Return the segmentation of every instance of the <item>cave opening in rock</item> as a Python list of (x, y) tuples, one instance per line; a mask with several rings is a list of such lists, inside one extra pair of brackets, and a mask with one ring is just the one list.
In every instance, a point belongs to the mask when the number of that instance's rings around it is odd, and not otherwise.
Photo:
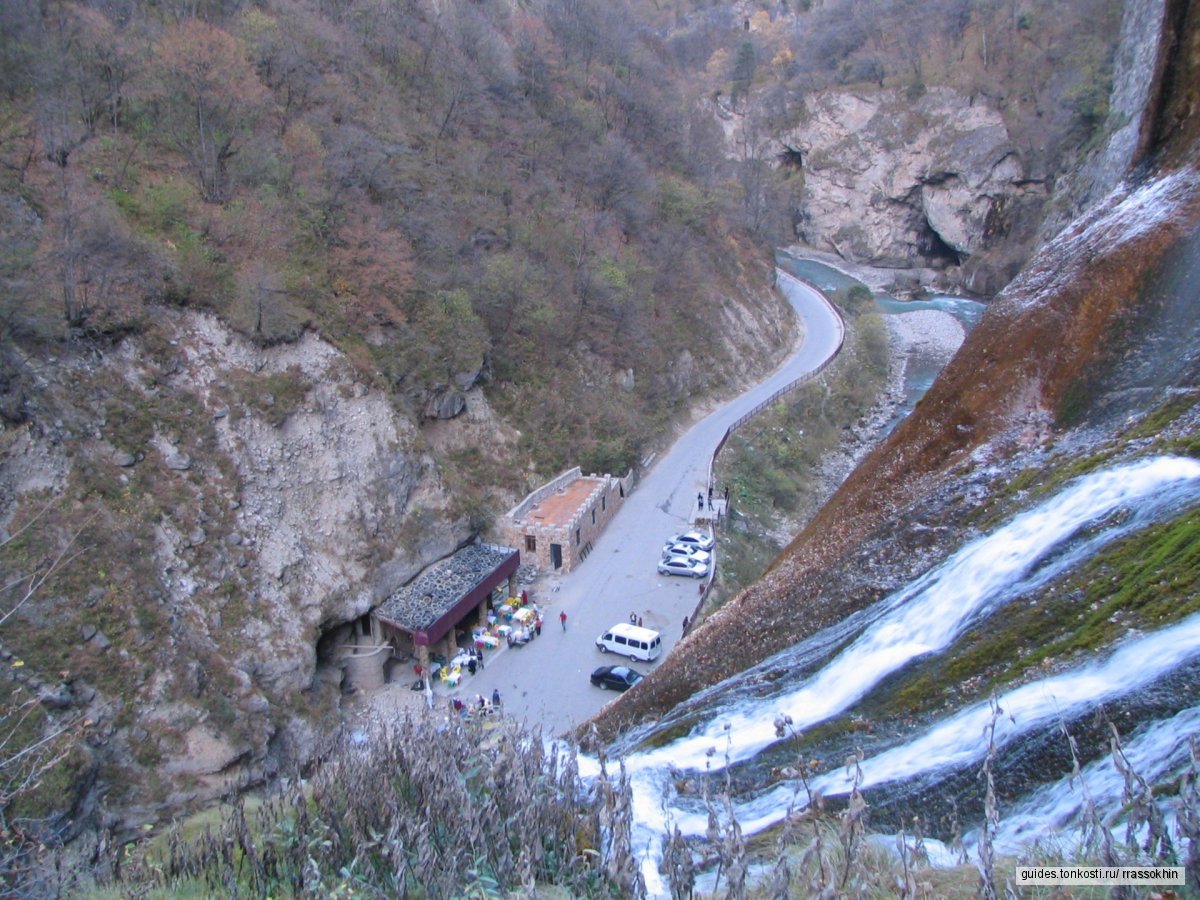
[(917, 251), (926, 264), (933, 268), (942, 268), (961, 265), (965, 256), (943, 240), (941, 236), (933, 227), (926, 218), (922, 218), (921, 227), (917, 236)]
[(802, 149), (790, 147), (785, 145), (783, 150), (778, 156), (779, 163), (782, 167), (802, 171), (804, 167), (803, 153)]
[(315, 682), (331, 684), (338, 689), (340, 693), (346, 693), (349, 687), (343, 662), (347, 646), (352, 643), (354, 635), (354, 622), (342, 622), (323, 624), (316, 643), (316, 663)]

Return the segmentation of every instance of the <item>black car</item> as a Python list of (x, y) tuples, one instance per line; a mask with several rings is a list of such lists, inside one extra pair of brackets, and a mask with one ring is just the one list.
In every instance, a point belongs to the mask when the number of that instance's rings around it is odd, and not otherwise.
[(642, 674), (625, 666), (602, 666), (593, 671), (590, 678), (592, 684), (607, 690), (625, 691), (643, 678)]

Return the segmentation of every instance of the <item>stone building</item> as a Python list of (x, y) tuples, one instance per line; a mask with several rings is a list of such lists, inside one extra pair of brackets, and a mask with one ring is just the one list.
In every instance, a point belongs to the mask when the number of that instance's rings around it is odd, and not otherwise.
[(555, 572), (568, 573), (588, 555), (595, 540), (623, 502), (629, 485), (629, 478), (622, 479), (608, 474), (583, 476), (579, 467), (575, 467), (534, 491), (502, 518), (499, 527), (502, 541), (520, 549), (523, 561)]

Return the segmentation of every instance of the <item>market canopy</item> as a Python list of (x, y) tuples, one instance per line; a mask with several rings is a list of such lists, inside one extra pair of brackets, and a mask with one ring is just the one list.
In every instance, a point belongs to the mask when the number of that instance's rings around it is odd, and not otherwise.
[(412, 635), (415, 644), (429, 646), (440, 640), (460, 621), (487, 599), (493, 590), (509, 581), (521, 563), (518, 549), (487, 544), (472, 544), (431, 566), (415, 579), (389, 596), (374, 612), (378, 620)]

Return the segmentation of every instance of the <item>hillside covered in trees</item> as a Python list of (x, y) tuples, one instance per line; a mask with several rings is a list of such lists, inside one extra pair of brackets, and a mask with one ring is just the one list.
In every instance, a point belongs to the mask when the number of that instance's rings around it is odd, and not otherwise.
[(4, 573), (5, 741), (45, 747), (44, 761), (6, 776), (5, 821), (45, 821), (58, 840), (103, 821), (122, 829), (311, 758), (337, 721), (338, 681), (322, 676), (317, 644), (430, 563), (473, 537), (534, 482), (569, 465), (622, 473), (656, 444), (692, 402), (769, 368), (795, 337), (783, 302), (770, 292), (770, 248), (745, 227), (741, 191), (721, 158), (719, 130), (691, 105), (660, 43), (625, 24), (622, 9), (558, 2), (538, 10), (494, 4), (283, 3), (6, 2), (0, 9), (0, 544)]
[[(461, 4), (438, 9), (415, 3), (5, 4), (3, 30), (4, 318), (19, 341), (109, 341), (154, 330), (154, 304), (209, 310), (260, 344), (292, 340), (312, 328), (349, 356), (364, 379), (392, 390), (416, 414), (458, 412), (443, 395), (485, 380), (492, 403), (527, 432), (523, 454), (541, 469), (573, 461), (597, 471), (627, 467), (687, 394), (711, 389), (731, 369), (745, 368), (712, 333), (728, 297), (763, 292), (765, 254), (744, 238), (739, 192), (721, 161), (718, 133), (688, 102), (656, 41), (627, 27), (616, 5), (601, 15), (584, 4), (552, 4), (543, 15), (498, 4)], [(23, 420), (23, 367), (11, 349), (6, 355), (6, 418)], [(703, 371), (679, 375), (669, 371), (685, 352), (703, 362)], [(631, 370), (625, 390), (613, 392), (613, 379)]]
[[(823, 237), (803, 211), (813, 164), (838, 165), (788, 147), (820, 91), (881, 92), (922, 115), (921, 96), (950, 86), (1003, 112), (1029, 181), (1051, 185), (1102, 126), (1117, 3), (966, 2), (876, 4), (852, 0), (749, 6), (548, 0), (530, 3), (363, 0), (10, 0), (0, 6), (0, 563), (8, 591), (0, 615), (7, 734), (14, 744), (41, 748), (7, 776), (0, 812), (64, 841), (99, 824), (120, 836), (245, 784), (261, 782), (319, 757), (340, 711), (337, 676), (324, 653), (337, 634), (423, 568), (479, 534), (518, 496), (566, 466), (623, 473), (664, 444), (687, 415), (770, 369), (799, 336), (783, 301), (771, 290), (773, 246)], [(998, 221), (993, 238), (1017, 248), (996, 272), (1025, 257), (1051, 210), (1048, 187), (1017, 234)], [(966, 259), (933, 243), (931, 261), (951, 269)]]

